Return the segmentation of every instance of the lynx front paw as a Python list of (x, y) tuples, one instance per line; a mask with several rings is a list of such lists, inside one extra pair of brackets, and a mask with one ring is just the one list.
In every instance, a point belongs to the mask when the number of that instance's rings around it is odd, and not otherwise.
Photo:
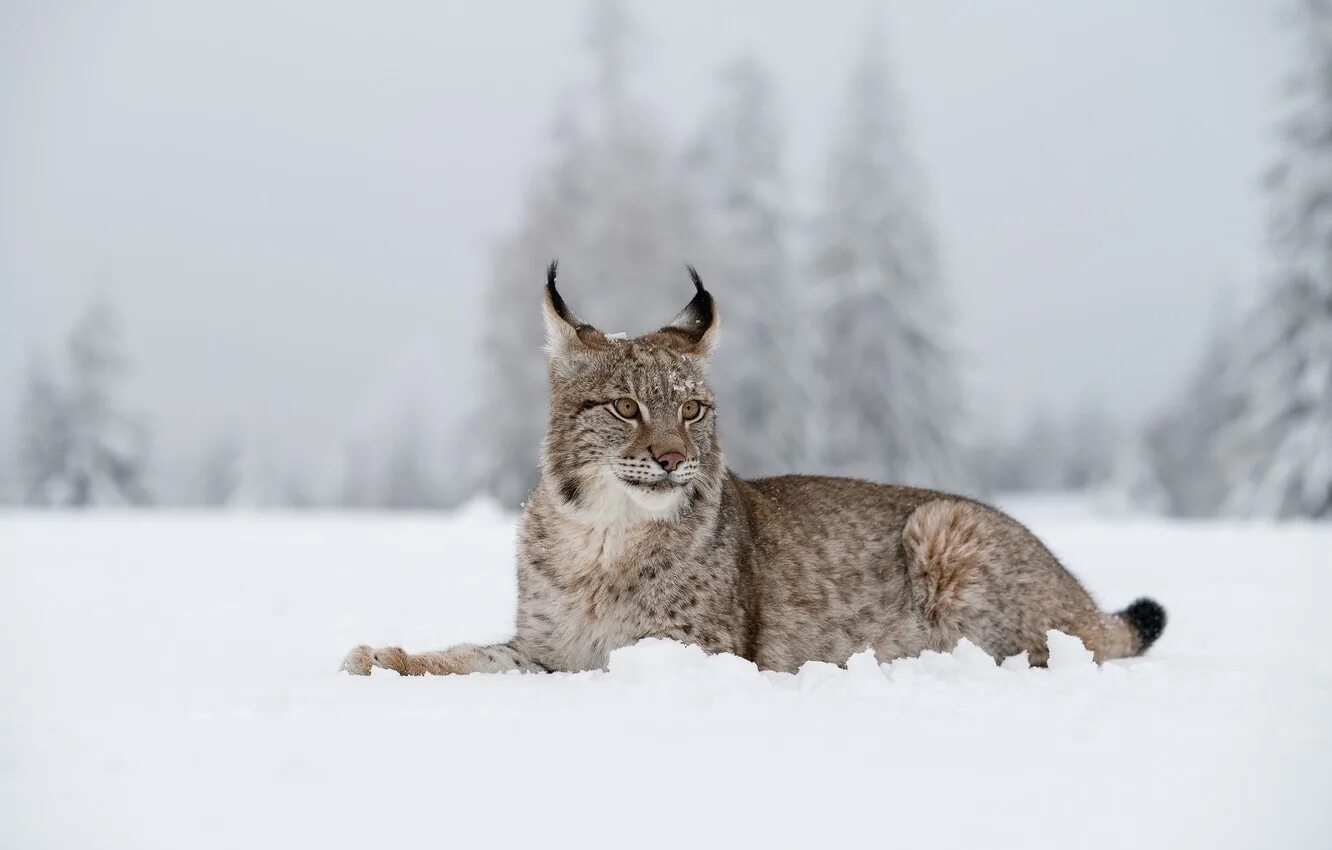
[(369, 646), (361, 645), (352, 649), (347, 655), (342, 663), (341, 670), (353, 675), (370, 675), (373, 662), (373, 650)]
[(373, 648), (362, 644), (350, 651), (343, 661), (341, 670), (353, 675), (370, 675), (372, 667), (393, 671), (403, 675), (422, 675), (428, 672), (421, 662), (398, 647)]
[(385, 647), (371, 650), (369, 654), (373, 665), (382, 669), (391, 670), (403, 675), (421, 675), (426, 671), (409, 654), (399, 647)]

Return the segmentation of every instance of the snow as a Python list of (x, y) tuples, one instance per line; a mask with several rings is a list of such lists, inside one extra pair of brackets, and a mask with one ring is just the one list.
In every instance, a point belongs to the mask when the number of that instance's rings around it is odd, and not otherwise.
[(1326, 847), (1332, 844), (1332, 672), (1325, 612), (1332, 587), (1332, 526), (1182, 523), (1060, 515), (1030, 504), (1016, 508), (1111, 608), (1150, 594), (1170, 610), (1171, 625), (1148, 657), (1095, 666), (1076, 639), (1053, 633), (1050, 668), (1031, 670), (1021, 658), (996, 666), (973, 645), (882, 665), (866, 652), (841, 667), (811, 662), (794, 675), (759, 671), (750, 663), (655, 639), (613, 653), (608, 672), (427, 678), (351, 677), (335, 672), (345, 651), (361, 641), (416, 650), (502, 637), (512, 624), (512, 517), (480, 504), (450, 517), (159, 513), (0, 514), (0, 846), (97, 848), (540, 846), (883, 845), (1070, 847)]

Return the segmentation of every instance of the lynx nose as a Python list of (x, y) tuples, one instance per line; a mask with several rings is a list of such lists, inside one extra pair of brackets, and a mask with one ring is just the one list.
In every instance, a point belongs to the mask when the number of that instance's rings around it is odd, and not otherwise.
[(670, 451), (657, 455), (654, 453), (655, 460), (662, 468), (668, 472), (672, 472), (676, 470), (678, 466), (684, 462), (685, 458), (684, 454), (674, 451)]

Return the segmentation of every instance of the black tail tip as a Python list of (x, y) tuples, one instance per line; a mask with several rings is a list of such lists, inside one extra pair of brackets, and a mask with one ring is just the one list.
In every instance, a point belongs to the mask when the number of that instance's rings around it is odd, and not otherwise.
[(1148, 598), (1140, 598), (1119, 613), (1130, 625), (1138, 636), (1140, 643), (1139, 653), (1145, 652), (1159, 637), (1165, 628), (1167, 620), (1165, 609), (1158, 603)]

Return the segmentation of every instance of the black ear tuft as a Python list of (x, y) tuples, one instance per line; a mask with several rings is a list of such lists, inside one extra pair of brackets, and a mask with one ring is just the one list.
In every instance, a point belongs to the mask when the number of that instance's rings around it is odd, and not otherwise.
[(692, 345), (698, 345), (709, 331), (713, 330), (716, 322), (716, 316), (713, 298), (706, 290), (696, 269), (691, 265), (685, 265), (696, 288), (695, 296), (663, 331), (683, 336)]
[(553, 259), (548, 266), (546, 289), (552, 306), (559, 318), (576, 328), (580, 326), (581, 322), (570, 311), (556, 287), (556, 282), (558, 266), (558, 259)]
[[(695, 267), (691, 264), (686, 264), (686, 268), (689, 273), (698, 293), (706, 293), (700, 277)], [(552, 265), (552, 274), (553, 272), (553, 263)]]
[(604, 335), (594, 327), (584, 322), (571, 310), (558, 291), (556, 284), (558, 261), (553, 261), (548, 265), (544, 304), (547, 346), (552, 358), (563, 357), (569, 354), (591, 350), (604, 350), (608, 344)]

